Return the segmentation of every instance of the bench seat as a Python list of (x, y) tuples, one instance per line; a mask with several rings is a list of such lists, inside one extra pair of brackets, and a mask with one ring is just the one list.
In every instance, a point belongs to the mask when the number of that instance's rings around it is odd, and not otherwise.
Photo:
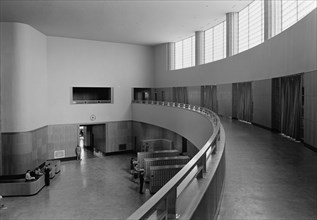
[(1, 182), (0, 185), (0, 194), (3, 196), (23, 196), (34, 195), (38, 193), (45, 185), (44, 175), (43, 175), (38, 178), (38, 179), (30, 181), (25, 181), (25, 179), (20, 179), (14, 180), (10, 182)]

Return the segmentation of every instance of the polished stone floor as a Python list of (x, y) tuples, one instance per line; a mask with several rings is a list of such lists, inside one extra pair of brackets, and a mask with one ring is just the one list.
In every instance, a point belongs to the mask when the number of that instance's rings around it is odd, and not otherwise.
[[(222, 118), (222, 122), (225, 128), (227, 141), (226, 148), (226, 176), (223, 200), (218, 220), (310, 220), (317, 219), (317, 154), (299, 144), (284, 138), (279, 135), (255, 126)], [(129, 171), (129, 162), (131, 155), (117, 155), (104, 157), (102, 154), (85, 151), (84, 160), (64, 162), (61, 165), (61, 173), (53, 179), (50, 186), (44, 188), (38, 195), (27, 197), (5, 197), (4, 201), (8, 209), (0, 211), (0, 220), (11, 219), (71, 219), (125, 219), (150, 197), (148, 192), (142, 195), (138, 193), (138, 184), (132, 181)]]
[(82, 220), (91, 219), (125, 219), (146, 201), (151, 195), (147, 192), (144, 194), (139, 194), (139, 187), (138, 183), (133, 182), (129, 170), (129, 161), (132, 155), (116, 155), (103, 157), (101, 153), (93, 154), (86, 151), (82, 161), (70, 161), (61, 163), (61, 172), (51, 181), (51, 185), (42, 189), (37, 195), (26, 197), (4, 197), (4, 203), (8, 208), (5, 210), (0, 210), (0, 220), (13, 219), (70, 219)]
[(239, 220), (253, 219), (262, 220), (317, 220), (317, 154), (309, 149), (305, 148), (302, 144), (296, 143), (279, 135), (258, 127), (233, 120), (221, 119), (226, 132), (226, 174), (224, 194), (219, 216), (218, 220), (228, 220), (232, 219)]

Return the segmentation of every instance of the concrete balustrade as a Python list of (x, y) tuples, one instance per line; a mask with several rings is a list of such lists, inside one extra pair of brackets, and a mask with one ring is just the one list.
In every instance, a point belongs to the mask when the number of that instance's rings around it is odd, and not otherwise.
[(183, 168), (142, 206), (131, 215), (128, 219), (176, 219), (215, 219), (219, 211), (222, 194), (225, 170), (225, 135), (218, 116), (208, 109), (181, 103), (154, 101), (137, 101), (132, 104), (132, 112), (133, 120), (155, 125), (175, 132), (183, 136), (197, 147), (199, 151)]

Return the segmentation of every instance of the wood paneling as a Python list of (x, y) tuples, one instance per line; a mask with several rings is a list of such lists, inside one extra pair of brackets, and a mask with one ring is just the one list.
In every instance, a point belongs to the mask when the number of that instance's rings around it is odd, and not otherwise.
[(53, 160), (54, 156), (54, 152), (57, 151), (61, 150), (65, 150), (65, 157), (72, 157), (76, 156), (75, 153), (75, 147), (77, 146), (78, 142), (79, 129), (78, 125), (74, 124), (68, 124), (64, 125), (49, 125), (48, 128), (48, 158)]
[(317, 72), (315, 69), (315, 71), (304, 73), (304, 142), (316, 148), (317, 148), (317, 94)]
[(106, 125), (104, 124), (97, 124), (95, 125), (91, 125), (91, 129), (93, 142), (93, 147), (103, 152), (106, 152)]
[(272, 81), (273, 80), (270, 79), (266, 80), (261, 80), (252, 82), (253, 107), (253, 117), (252, 122), (267, 127), (267, 128), (271, 128), (271, 114), (272, 90), (271, 91), (272, 85)]
[(217, 91), (218, 109), (218, 114), (222, 116), (228, 117), (232, 117), (232, 84), (223, 84), (221, 85), (217, 85)]
[(132, 130), (133, 140), (136, 141), (135, 145), (135, 151), (141, 151), (141, 148), (142, 144), (141, 140), (150, 139), (167, 139), (172, 141), (173, 143), (173, 149), (177, 149), (180, 153), (182, 150), (182, 137), (176, 133), (166, 129), (156, 126), (144, 123), (138, 122), (133, 122), (132, 125), (133, 129)]
[(32, 131), (15, 133), (1, 133), (2, 139), (2, 175), (10, 175), (21, 174), (25, 173), (27, 169), (33, 169), (48, 159), (47, 141), (48, 139), (48, 129), (46, 126)]
[(118, 122), (110, 122), (106, 123), (107, 128), (106, 129), (107, 136), (106, 137), (106, 153), (121, 151), (119, 149), (119, 145), (126, 145), (126, 149), (121, 149), (124, 150), (133, 150), (132, 129), (132, 122), (130, 121), (122, 121)]

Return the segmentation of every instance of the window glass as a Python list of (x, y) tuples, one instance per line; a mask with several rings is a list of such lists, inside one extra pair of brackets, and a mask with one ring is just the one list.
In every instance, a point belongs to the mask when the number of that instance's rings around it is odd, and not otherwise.
[(302, 19), (305, 16), (309, 13), (315, 8), (316, 8), (317, 2), (316, 0), (299, 0), (298, 3), (298, 20)]
[(210, 29), (206, 31), (205, 32), (205, 63), (208, 63), (213, 61), (213, 28)]
[(247, 50), (249, 47), (249, 41), (248, 37), (249, 33), (249, 20), (248, 16), (249, 12), (249, 7), (246, 7), (246, 8), (242, 10), (239, 12), (239, 16), (238, 23), (239, 31), (238, 35), (239, 47), (238, 51), (241, 52)]
[(183, 41), (180, 41), (175, 43), (175, 69), (181, 69), (183, 65), (182, 56), (183, 58)]
[(283, 0), (282, 3), (282, 31), (286, 29), (295, 23), (296, 23), (297, 19), (297, 0)]
[(249, 48), (251, 48), (263, 42), (263, 38), (264, 34), (263, 32), (264, 28), (263, 9), (263, 1), (255, 1), (249, 5)]
[(213, 37), (214, 41), (213, 56), (213, 61), (214, 61), (225, 58), (225, 47), (224, 49), (225, 43), (225, 34), (224, 30), (227, 28), (223, 25), (225, 25), (225, 22), (222, 22), (214, 27), (214, 33)]
[(175, 69), (178, 69), (190, 67), (195, 65), (195, 36), (194, 36), (175, 43)]

